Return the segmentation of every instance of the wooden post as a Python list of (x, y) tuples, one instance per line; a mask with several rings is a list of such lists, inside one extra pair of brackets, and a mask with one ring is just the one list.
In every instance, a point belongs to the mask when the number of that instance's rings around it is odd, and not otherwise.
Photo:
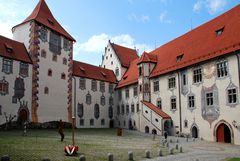
[(75, 117), (73, 115), (72, 120), (72, 144), (74, 147), (75, 143)]

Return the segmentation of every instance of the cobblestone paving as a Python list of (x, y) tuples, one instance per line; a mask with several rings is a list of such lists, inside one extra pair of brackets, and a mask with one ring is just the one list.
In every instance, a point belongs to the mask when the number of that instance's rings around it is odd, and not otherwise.
[[(183, 152), (185, 153), (180, 153), (173, 155), (171, 155), (155, 158), (141, 161), (222, 161), (226, 159), (227, 158), (236, 157), (240, 157), (240, 146), (228, 144), (219, 143), (203, 141), (199, 140), (193, 141), (191, 138), (187, 143), (186, 139), (182, 138), (178, 138), (179, 139), (179, 143), (178, 144), (183, 147)], [(173, 140), (173, 143), (169, 143), (169, 148), (174, 148), (177, 143), (175, 142), (177, 138), (171, 137), (167, 139), (169, 140)]]

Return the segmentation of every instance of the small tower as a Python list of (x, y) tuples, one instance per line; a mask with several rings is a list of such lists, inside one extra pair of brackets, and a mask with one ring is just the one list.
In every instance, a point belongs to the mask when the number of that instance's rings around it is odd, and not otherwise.
[(151, 93), (150, 82), (149, 77), (151, 73), (157, 62), (157, 57), (156, 55), (152, 55), (146, 52), (144, 52), (139, 60), (137, 64), (138, 66), (138, 77), (139, 91), (139, 101), (144, 101), (151, 102)]

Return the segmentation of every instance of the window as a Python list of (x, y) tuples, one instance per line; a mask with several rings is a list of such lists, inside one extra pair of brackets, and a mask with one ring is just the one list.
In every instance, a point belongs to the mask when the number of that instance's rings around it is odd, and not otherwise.
[(78, 117), (82, 118), (84, 114), (84, 111), (83, 104), (78, 103), (77, 107), (77, 111)]
[(134, 104), (131, 104), (131, 112), (134, 113), (135, 111), (135, 109)]
[(124, 105), (122, 105), (121, 110), (121, 114), (124, 115), (125, 111)]
[(128, 116), (129, 112), (129, 105), (127, 103), (126, 108), (126, 113)]
[(9, 91), (8, 87), (9, 89), (9, 84), (8, 83), (5, 79), (5, 78), (4, 76), (2, 80), (0, 80), (0, 95), (4, 95), (8, 94), (8, 89)]
[(186, 120), (184, 120), (184, 128), (188, 128), (188, 121)]
[(228, 103), (231, 104), (236, 104), (237, 102), (237, 89), (235, 88), (230, 89), (226, 90), (229, 92), (227, 92), (228, 94)]
[(0, 104), (0, 115), (2, 115), (2, 106)]
[(185, 54), (180, 54), (182, 55), (178, 55), (176, 58), (176, 62), (180, 62), (182, 59), (184, 55)]
[(171, 110), (176, 110), (176, 98), (174, 97), (175, 98), (171, 98)]
[(115, 70), (116, 77), (117, 76), (119, 76), (119, 70), (118, 66)]
[(213, 93), (211, 92), (207, 93), (206, 94), (206, 102), (207, 106), (212, 106), (213, 104)]
[(127, 87), (125, 90), (125, 97), (128, 98), (129, 98), (129, 89)]
[(217, 77), (219, 78), (224, 77), (228, 75), (228, 64), (226, 60), (224, 60), (217, 63)]
[(7, 74), (8, 74), (12, 73), (13, 69), (13, 61), (12, 60), (3, 58), (2, 71), (3, 72)]
[(86, 104), (90, 105), (91, 103), (91, 96), (89, 92), (88, 93), (86, 96)]
[(100, 82), (100, 90), (101, 92), (105, 92), (105, 82), (101, 81)]
[(97, 91), (97, 81), (96, 80), (92, 80), (91, 85), (92, 92), (93, 91)]
[(138, 94), (138, 87), (136, 85), (133, 89), (133, 95), (136, 97)]
[(80, 119), (80, 126), (84, 126), (84, 119)]
[(120, 115), (120, 106), (118, 104), (117, 109), (117, 115)]
[(65, 81), (66, 77), (65, 73), (62, 73), (61, 75), (61, 79), (64, 79)]
[(65, 51), (69, 51), (70, 49), (70, 41), (67, 40), (69, 39), (64, 38), (63, 43), (63, 48)]
[(44, 94), (49, 94), (49, 89), (50, 88), (46, 87), (44, 89)]
[(67, 65), (67, 59), (65, 58), (63, 58), (63, 64), (66, 65)]
[(94, 109), (94, 116), (97, 120), (98, 119), (100, 115), (100, 111), (99, 106), (98, 104), (95, 104)]
[(110, 57), (112, 57), (112, 54), (110, 54)]
[(139, 67), (139, 76), (143, 75), (142, 74), (142, 67)]
[(47, 29), (46, 28), (42, 26), (40, 29), (39, 34), (40, 39), (44, 42), (47, 42)]
[(136, 106), (137, 108), (137, 112), (139, 112), (140, 111), (138, 102)]
[(111, 61), (111, 65), (113, 65), (113, 61)]
[(113, 93), (113, 84), (110, 83), (109, 86), (109, 93)]
[(53, 54), (52, 58), (52, 62), (53, 61), (57, 62), (57, 55)]
[(105, 119), (101, 119), (101, 125), (104, 126), (105, 124)]
[(100, 102), (102, 106), (105, 106), (105, 96), (103, 94), (101, 97), (101, 101)]
[(52, 70), (50, 69), (48, 69), (48, 76), (52, 76)]
[(46, 58), (46, 51), (42, 49), (41, 52), (41, 57)]
[(224, 27), (221, 28), (215, 31), (217, 37), (218, 36), (222, 35), (222, 34), (224, 30)]
[(160, 91), (159, 90), (159, 81), (155, 81), (154, 83), (153, 81), (154, 87), (154, 92)]
[(112, 105), (114, 104), (113, 99), (113, 97), (111, 95), (109, 98), (109, 105), (113, 106)]
[(106, 61), (108, 58), (108, 56), (106, 56)]
[(157, 101), (157, 107), (161, 109), (162, 109), (162, 103), (161, 98), (158, 98)]
[(175, 76), (174, 77), (170, 77), (168, 80), (168, 88), (171, 89), (176, 87)]
[(50, 39), (49, 46), (49, 50), (55, 54), (59, 54), (60, 56), (61, 52), (61, 39), (60, 35), (56, 34), (58, 33), (50, 32)]
[(146, 83), (144, 85), (144, 92), (149, 92), (149, 85), (150, 84)]
[(122, 93), (120, 89), (118, 92), (118, 97), (120, 101), (122, 98)]
[(194, 83), (198, 83), (202, 82), (202, 72), (201, 67), (198, 67), (194, 69), (193, 72), (193, 81)]
[(90, 126), (94, 126), (94, 119), (90, 119)]
[(108, 110), (108, 115), (111, 120), (113, 117), (113, 109), (111, 105)]
[(188, 84), (187, 83), (186, 74), (183, 74), (182, 77), (182, 81), (184, 86)]
[(195, 106), (195, 99), (194, 95), (189, 95), (188, 98), (188, 108), (194, 108)]
[(86, 89), (86, 82), (85, 78), (80, 77), (82, 78), (79, 79), (79, 88), (82, 90)]

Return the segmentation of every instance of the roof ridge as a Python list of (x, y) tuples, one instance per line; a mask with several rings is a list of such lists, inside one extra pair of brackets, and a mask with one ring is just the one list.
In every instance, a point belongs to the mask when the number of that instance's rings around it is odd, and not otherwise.
[(85, 65), (88, 65), (94, 67), (99, 68), (104, 70), (114, 72), (112, 70), (108, 69), (95, 65), (94, 65), (80, 61), (74, 60), (72, 61), (76, 63), (81, 63)]

